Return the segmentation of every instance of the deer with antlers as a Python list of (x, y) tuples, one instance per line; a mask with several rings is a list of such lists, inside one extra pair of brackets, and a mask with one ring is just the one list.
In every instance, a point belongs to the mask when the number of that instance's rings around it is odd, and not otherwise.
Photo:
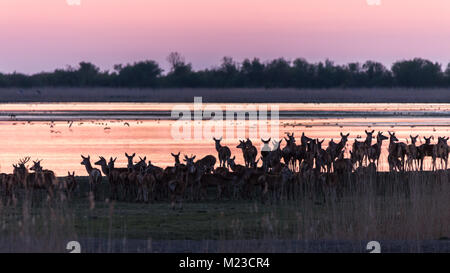
[(25, 189), (27, 185), (26, 181), (28, 174), (28, 168), (24, 164), (28, 163), (31, 158), (30, 157), (26, 157), (24, 158), (19, 160), (18, 164), (13, 164), (14, 169), (11, 184), (13, 187), (22, 185)]
[(99, 169), (95, 168), (92, 167), (90, 160), (90, 156), (88, 154), (88, 157), (83, 157), (85, 156), (81, 155), (82, 159), (81, 165), (84, 165), (89, 176), (89, 180), (90, 192), (94, 193), (94, 198), (97, 198), (96, 194), (98, 187), (101, 183), (102, 177), (102, 175)]

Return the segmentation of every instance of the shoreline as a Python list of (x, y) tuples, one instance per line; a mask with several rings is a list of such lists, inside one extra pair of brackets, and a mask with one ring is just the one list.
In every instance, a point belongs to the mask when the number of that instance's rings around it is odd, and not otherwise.
[(49, 87), (45, 88), (0, 88), (0, 102), (4, 103), (45, 102), (162, 102), (193, 102), (194, 96), (201, 96), (204, 103), (268, 103), (376, 103), (450, 103), (450, 89), (440, 88), (413, 89), (403, 88), (348, 88), (314, 89), (272, 88), (268, 89), (256, 88), (215, 89), (211, 88), (183, 88), (153, 89), (145, 88), (141, 89), (135, 88), (64, 88)]

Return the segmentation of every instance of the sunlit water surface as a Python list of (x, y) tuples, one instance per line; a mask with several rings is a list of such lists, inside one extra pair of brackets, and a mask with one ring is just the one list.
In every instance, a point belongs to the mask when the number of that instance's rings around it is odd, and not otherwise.
[[(138, 154), (135, 159), (146, 156), (154, 164), (161, 166), (173, 165), (173, 159), (170, 153), (193, 154), (199, 158), (208, 154), (217, 155), (213, 139), (174, 139), (171, 133), (172, 127), (176, 121), (170, 117), (170, 111), (176, 104), (155, 103), (47, 103), (45, 104), (0, 104), (0, 172), (11, 172), (13, 163), (26, 156), (31, 156), (32, 160), (41, 159), (43, 167), (54, 170), (58, 176), (66, 175), (68, 171), (75, 171), (77, 175), (86, 175), (86, 171), (81, 164), (81, 154), (91, 156), (91, 161), (97, 160), (98, 156), (117, 157), (116, 167), (126, 166), (125, 152)], [(387, 136), (387, 131), (395, 131), (398, 138), (405, 143), (409, 135), (420, 135), (423, 142), (423, 136), (434, 136), (434, 141), (440, 136), (449, 136), (450, 122), (450, 104), (276, 104), (280, 111), (279, 134), (282, 138), (286, 132), (294, 132), (298, 142), (302, 132), (313, 138), (325, 139), (324, 145), (332, 138), (336, 141), (340, 140), (339, 132), (350, 133), (347, 152), (355, 138), (365, 138), (364, 130), (383, 131)], [(227, 138), (224, 134), (223, 145), (229, 146), (238, 163), (243, 163), (242, 151), (235, 146), (239, 143), (236, 137)], [(384, 141), (380, 170), (388, 169), (386, 159), (388, 141)], [(232, 124), (244, 125), (248, 133), (249, 121), (240, 120)], [(260, 149), (261, 141), (259, 135), (253, 139), (253, 143)], [(226, 104), (213, 104), (217, 107), (225, 109)], [(192, 104), (181, 104), (192, 110)], [(248, 104), (232, 104), (236, 106), (248, 106)], [(189, 125), (193, 125), (193, 121), (185, 121)], [(426, 169), (431, 163), (426, 161)], [(270, 120), (257, 123), (270, 123)]]

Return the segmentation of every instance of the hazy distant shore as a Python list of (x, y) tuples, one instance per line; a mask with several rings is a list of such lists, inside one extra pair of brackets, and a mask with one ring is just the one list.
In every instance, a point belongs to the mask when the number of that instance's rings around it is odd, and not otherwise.
[(353, 89), (269, 89), (253, 88), (243, 89), (239, 88), (233, 89), (191, 89), (187, 88), (175, 89), (137, 89), (115, 88), (5, 88), (0, 88), (0, 102), (193, 102), (193, 96), (201, 96), (204, 102), (253, 102), (328, 103), (443, 103), (450, 103), (450, 89), (417, 89), (395, 88)]

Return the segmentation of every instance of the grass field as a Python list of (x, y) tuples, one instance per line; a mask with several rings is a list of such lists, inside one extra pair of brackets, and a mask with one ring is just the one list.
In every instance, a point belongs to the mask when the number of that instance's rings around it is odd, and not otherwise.
[[(356, 183), (349, 183), (343, 192), (342, 198), (336, 198), (336, 193), (331, 187), (325, 191), (326, 197), (325, 201), (313, 191), (303, 191), (293, 200), (279, 200), (262, 204), (259, 200), (214, 200), (214, 189), (210, 189), (209, 199), (201, 202), (184, 202), (183, 210), (172, 210), (169, 203), (163, 201), (151, 204), (139, 203), (111, 202), (106, 199), (94, 202), (87, 194), (87, 177), (79, 177), (80, 185), (79, 191), (70, 201), (35, 201), (44, 195), (32, 198), (18, 197), (14, 204), (3, 204), (0, 210), (0, 224), (2, 237), (0, 244), (1, 251), (9, 251), (5, 247), (19, 246), (31, 252), (36, 245), (32, 243), (43, 240), (48, 242), (41, 251), (57, 251), (66, 241), (81, 238), (100, 238), (104, 240), (140, 240), (149, 241), (172, 240), (272, 240), (329, 241), (344, 240), (358, 241), (371, 240), (442, 240), (450, 237), (450, 194), (449, 171), (396, 174), (379, 173), (374, 177), (359, 177)], [(107, 196), (108, 187), (104, 180), (103, 196)]]

